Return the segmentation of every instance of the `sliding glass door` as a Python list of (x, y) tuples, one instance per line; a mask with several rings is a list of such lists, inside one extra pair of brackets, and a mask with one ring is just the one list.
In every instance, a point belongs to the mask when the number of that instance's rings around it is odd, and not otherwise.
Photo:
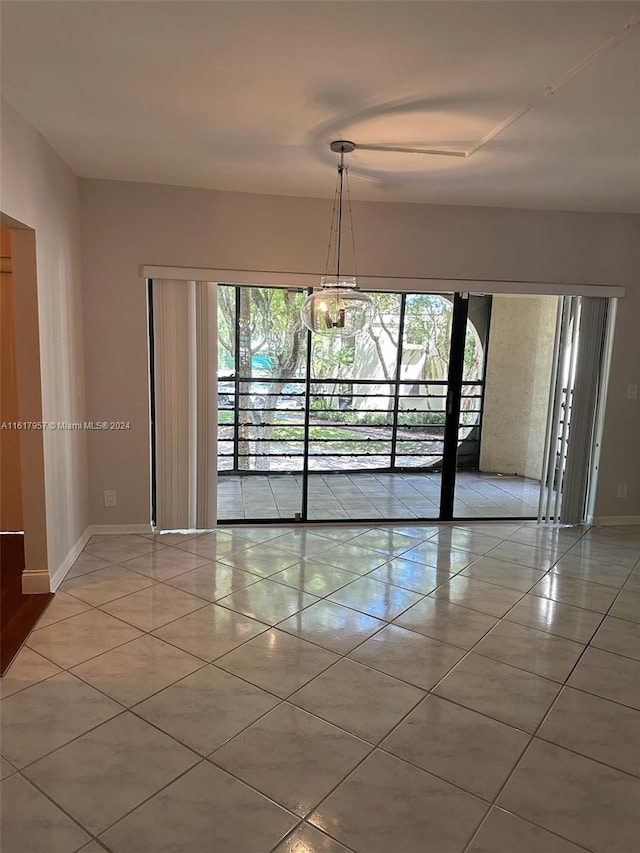
[(305, 379), (306, 373), (308, 334), (300, 319), (300, 308), (306, 294), (302, 291), (282, 288), (238, 287), (219, 285), (218, 294), (218, 519), (222, 521), (236, 518), (297, 520), (302, 517), (302, 474), (305, 463), (305, 415), (308, 397)]
[[(551, 295), (497, 294), (492, 297), (490, 333), (483, 349), (485, 356), (485, 382), (481, 413), (474, 413), (473, 418), (481, 418), (481, 441), (479, 451), (479, 463), (475, 469), (464, 471), (464, 459), (458, 459), (453, 517), (507, 518), (536, 518), (543, 471), (545, 436), (551, 384), (555, 361), (554, 343), (559, 297)], [(474, 319), (475, 329), (482, 328), (476, 296), (469, 297), (469, 320)], [(472, 416), (462, 411), (460, 429), (468, 429), (463, 420)], [(469, 376), (464, 376), (462, 389), (467, 390)]]
[(261, 520), (300, 520), (451, 519), (457, 466), (477, 467), (489, 298), (474, 296), (480, 306), (469, 317), (469, 299), (460, 295), (370, 292), (378, 313), (370, 329), (356, 337), (335, 339), (307, 333), (298, 314), (306, 292), (283, 288), (218, 285), (218, 521)]
[(370, 292), (377, 313), (371, 327), (356, 337), (333, 339), (310, 333), (299, 318), (306, 291), (294, 288), (211, 284), (203, 281), (160, 280), (149, 283), (154, 522), (159, 529), (201, 528), (224, 522), (427, 520), (487, 518), (535, 518), (540, 505), (540, 517), (571, 524), (584, 517), (589, 472), (598, 447), (596, 423), (606, 372), (610, 319), (608, 299), (508, 294), (497, 295)]

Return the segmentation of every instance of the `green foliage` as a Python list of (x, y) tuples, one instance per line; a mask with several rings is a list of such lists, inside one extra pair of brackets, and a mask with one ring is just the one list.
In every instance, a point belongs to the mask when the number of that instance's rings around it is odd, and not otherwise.
[(245, 287), (239, 288), (240, 317), (236, 318), (236, 287), (227, 285), (218, 287), (218, 319), (219, 363), (233, 363), (236, 350), (236, 324), (240, 334), (240, 359), (244, 363), (236, 366), (241, 375), (250, 376), (252, 372), (252, 360), (258, 354), (268, 357), (273, 375), (293, 378), (300, 375), (306, 352), (306, 330), (300, 316), (300, 309), (305, 296), (302, 292), (287, 288)]
[(441, 411), (426, 411), (416, 412), (405, 412), (400, 414), (399, 419), (399, 427), (406, 425), (412, 426), (431, 425), (444, 425), (446, 418), (445, 412)]
[[(340, 411), (334, 410), (324, 411), (312, 403), (312, 415), (323, 420), (345, 424), (357, 424), (379, 426), (391, 426), (393, 422), (393, 413), (364, 411)], [(441, 425), (445, 423), (445, 413), (441, 411), (430, 411), (426, 410), (418, 412), (399, 412), (399, 428), (406, 426)]]
[[(300, 309), (306, 296), (304, 292), (285, 288), (241, 287), (239, 324), (244, 365), (237, 365), (241, 375), (252, 375), (251, 359), (258, 354), (269, 357), (272, 375), (298, 379), (304, 372), (307, 332), (300, 317)], [(453, 308), (452, 300), (446, 295), (413, 293), (406, 296), (404, 344), (420, 348), (424, 358), (421, 380), (439, 379), (448, 362)], [(358, 379), (360, 374), (356, 358), (356, 338), (346, 340), (315, 335), (312, 340), (311, 376), (336, 379)], [(218, 289), (218, 369), (232, 370), (235, 358), (236, 286), (222, 285)], [(386, 336), (386, 348), (376, 347), (380, 361), (385, 362), (385, 354), (397, 350), (401, 298), (395, 293), (370, 293), (377, 310), (376, 330), (370, 334), (373, 339)], [(465, 340), (464, 379), (479, 379), (481, 370), (481, 352), (477, 338), (469, 324)], [(385, 378), (391, 379), (392, 365), (382, 363)]]
[[(221, 285), (218, 289), (218, 371), (236, 371), (240, 377), (252, 377), (264, 385), (264, 393), (276, 399), (288, 381), (300, 380), (305, 374), (308, 333), (300, 317), (300, 309), (307, 293), (296, 289)], [(374, 378), (382, 384), (395, 381), (399, 338), (401, 295), (393, 293), (370, 293), (378, 311), (376, 321), (362, 338), (343, 339), (312, 335), (310, 375), (321, 380), (315, 398), (312, 384), (310, 438), (331, 438), (343, 443), (348, 438), (361, 437), (355, 444), (345, 444), (344, 448), (354, 453), (372, 452), (371, 437), (348, 426), (384, 427), (384, 438), (389, 439), (393, 420), (392, 412), (377, 412), (365, 409), (344, 411), (338, 409), (343, 394), (342, 381)], [(405, 297), (404, 345), (407, 352), (412, 349), (414, 367), (402, 366), (403, 382), (446, 380), (449, 355), (453, 306), (452, 299), (446, 295), (412, 293)], [(264, 453), (256, 460), (256, 468), (269, 469), (269, 441), (301, 441), (302, 429), (281, 413), (263, 410), (251, 405), (251, 382), (240, 382), (239, 406), (247, 409), (244, 422), (237, 427), (243, 467), (248, 467), (249, 444), (259, 436)], [(406, 428), (403, 439), (416, 437), (414, 453), (420, 453), (420, 438), (432, 439), (445, 422), (444, 411), (399, 412), (398, 425), (400, 432)], [(469, 381), (481, 378), (482, 353), (478, 337), (469, 323), (467, 330), (464, 353), (464, 380)], [(224, 430), (232, 429), (233, 411), (220, 410), (217, 420)], [(462, 423), (474, 423), (476, 414), (462, 413)], [(414, 442), (403, 445), (405, 451), (414, 446)]]
[(482, 378), (482, 369), (483, 365), (482, 360), (483, 355), (479, 340), (470, 325), (469, 323), (466, 331), (464, 357), (463, 380), (478, 380)]
[(448, 361), (453, 305), (449, 299), (436, 294), (409, 294), (406, 299), (405, 330), (405, 342), (409, 344), (418, 345), (424, 349), (428, 356), (436, 356), (445, 361)]
[[(343, 440), (357, 438), (358, 434), (356, 431), (338, 428), (339, 427), (315, 426), (311, 426), (309, 432), (309, 437), (311, 441), (321, 439)], [(291, 426), (274, 426), (272, 434), (272, 439), (278, 441), (303, 441), (303, 433), (302, 429)]]

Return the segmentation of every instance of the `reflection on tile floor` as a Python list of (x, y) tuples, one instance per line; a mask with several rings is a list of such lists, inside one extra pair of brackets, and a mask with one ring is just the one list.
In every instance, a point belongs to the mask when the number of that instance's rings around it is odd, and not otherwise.
[(467, 853), (636, 853), (640, 826), (640, 528), (558, 529), (513, 521), (440, 525), (224, 528), (206, 534), (93, 536), (0, 685), (2, 829), (2, 853), (210, 853), (425, 853)]
[[(325, 520), (439, 518), (441, 473), (362, 473), (309, 474), (308, 517), (310, 521)], [(223, 519), (292, 519), (301, 511), (302, 495), (302, 475), (275, 473), (266, 475), (220, 475), (218, 479), (218, 518)], [(522, 477), (461, 471), (457, 473), (454, 512), (454, 516), (462, 518), (484, 518), (505, 517), (524, 518), (537, 517), (540, 482)]]

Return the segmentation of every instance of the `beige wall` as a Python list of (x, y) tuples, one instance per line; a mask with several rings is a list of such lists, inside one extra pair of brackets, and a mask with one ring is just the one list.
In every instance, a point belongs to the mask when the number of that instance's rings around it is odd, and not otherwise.
[[(35, 233), (37, 302), (29, 307), (31, 318), (39, 314), (39, 351), (41, 380), (41, 401), (31, 401), (30, 405), (40, 404), (43, 421), (77, 422), (85, 420), (84, 397), (84, 361), (80, 264), (80, 218), (78, 180), (42, 137), (6, 102), (2, 100), (1, 149), (1, 212)], [(88, 521), (86, 437), (82, 431), (43, 431), (48, 568), (52, 575), (62, 563), (86, 529)], [(21, 234), (20, 250), (26, 256), (20, 267), (29, 275), (27, 254), (33, 251), (33, 232), (13, 230), (12, 235)], [(18, 383), (21, 394), (24, 384), (19, 374)], [(31, 356), (38, 350), (31, 346)]]
[[(83, 180), (81, 184), (88, 418), (131, 420), (132, 428), (126, 433), (90, 433), (90, 518), (93, 523), (145, 523), (149, 518), (149, 455), (148, 384), (145, 287), (137, 272), (139, 263), (299, 272), (322, 272), (331, 207), (331, 200), (254, 195), (122, 182)], [(359, 270), (362, 274), (466, 278), (625, 285), (629, 292), (619, 317), (597, 510), (601, 515), (640, 515), (640, 471), (638, 405), (626, 401), (626, 384), (640, 381), (640, 217), (634, 216), (356, 202), (353, 207)], [(103, 508), (102, 489), (118, 490), (118, 508)], [(616, 482), (622, 478), (629, 483), (629, 498), (616, 500)]]
[(529, 296), (495, 295), (492, 301), (490, 338), (488, 352), (480, 460), (481, 471), (518, 475), (538, 479), (541, 475), (554, 344), (557, 298), (549, 296)]

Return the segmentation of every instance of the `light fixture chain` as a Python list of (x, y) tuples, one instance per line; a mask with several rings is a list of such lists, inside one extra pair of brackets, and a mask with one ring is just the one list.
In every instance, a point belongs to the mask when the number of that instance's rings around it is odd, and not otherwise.
[(340, 275), (341, 254), (342, 234), (343, 193), (343, 184), (344, 178), (343, 174), (345, 169), (344, 162), (344, 149), (341, 150), (340, 163), (338, 168), (339, 182), (338, 222), (337, 245), (337, 261), (336, 270), (337, 286), (339, 289)]
[[(358, 292), (356, 254), (349, 175), (344, 160), (345, 153), (351, 153), (356, 147), (354, 143), (344, 140), (336, 140), (330, 144), (331, 152), (340, 153), (340, 157), (327, 254), (326, 273), (320, 283), (321, 290), (315, 290), (308, 295), (301, 308), (301, 320), (311, 332), (333, 338), (353, 338), (370, 327), (376, 312), (374, 303), (366, 294)], [(348, 214), (353, 254), (353, 265), (354, 275), (345, 275), (341, 267), (341, 259), (344, 219)], [(330, 275), (328, 270), (335, 251), (335, 275)], [(346, 180), (347, 206), (343, 205)]]
[(337, 204), (339, 188), (339, 175), (336, 179), (336, 183), (334, 192), (332, 213), (329, 238), (325, 268), (325, 275), (329, 275), (330, 263), (333, 269), (334, 267), (332, 253), (332, 245), (335, 251), (334, 233), (336, 229), (336, 220)]
[(346, 175), (346, 182), (348, 205), (349, 219), (351, 235), (353, 258), (354, 277), (357, 279), (358, 274), (357, 270), (356, 253), (355, 238), (353, 224), (352, 206), (351, 201), (350, 185), (348, 167), (345, 167)]

